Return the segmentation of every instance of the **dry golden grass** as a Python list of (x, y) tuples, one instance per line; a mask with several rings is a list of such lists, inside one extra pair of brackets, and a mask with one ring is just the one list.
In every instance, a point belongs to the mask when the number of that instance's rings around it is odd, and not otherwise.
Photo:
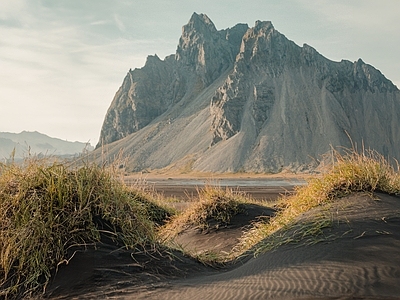
[(249, 203), (251, 199), (245, 195), (228, 188), (224, 189), (220, 187), (209, 184), (198, 191), (199, 197), (198, 201), (192, 203), (190, 207), (180, 214), (177, 215), (161, 229), (159, 235), (162, 240), (169, 240), (189, 227), (196, 227), (202, 230), (208, 230), (212, 219), (216, 226), (226, 225), (230, 223), (232, 217), (237, 214), (243, 211), (245, 203)]
[[(400, 176), (398, 172), (398, 166), (394, 167), (381, 155), (374, 151), (365, 151), (361, 153), (349, 151), (343, 155), (333, 151), (331, 164), (326, 166), (325, 172), (320, 176), (308, 179), (308, 184), (297, 188), (295, 193), (291, 196), (282, 196), (276, 207), (278, 211), (275, 216), (255, 222), (251, 228), (243, 235), (239, 243), (230, 254), (223, 257), (214, 254), (206, 258), (207, 263), (218, 262), (236, 259), (251, 249), (256, 254), (270, 250), (282, 244), (304, 242), (310, 245), (326, 238), (320, 236), (326, 228), (332, 225), (331, 217), (327, 212), (327, 205), (337, 199), (353, 193), (362, 192), (372, 193), (378, 191), (394, 194), (400, 193)], [(239, 212), (238, 208), (244, 203), (252, 201), (248, 198), (241, 198), (231, 190), (208, 186), (200, 192), (200, 200), (183, 213), (174, 217), (160, 232), (160, 236), (163, 241), (171, 242), (175, 236), (190, 226), (196, 226), (202, 229), (207, 229), (207, 220), (213, 219), (228, 223), (230, 218)], [(316, 213), (310, 214), (308, 218), (306, 213), (318, 207), (325, 208)], [(299, 223), (299, 216), (303, 217)]]
[[(71, 259), (71, 255), (68, 251), (72, 246), (98, 243), (104, 234), (122, 246), (130, 248), (153, 246), (157, 246), (160, 240), (169, 245), (174, 236), (191, 226), (207, 230), (212, 219), (216, 224), (229, 224), (233, 216), (242, 211), (244, 203), (252, 203), (251, 199), (235, 191), (209, 185), (199, 191), (199, 198), (189, 209), (174, 217), (158, 232), (158, 226), (172, 216), (174, 212), (160, 205), (164, 200), (141, 189), (128, 188), (112, 168), (108, 169), (89, 164), (78, 167), (73, 167), (54, 161), (29, 159), (21, 165), (14, 164), (0, 164), (0, 297), (21, 298), (44, 290), (51, 277), (58, 265)], [(206, 251), (206, 257), (201, 258), (208, 263), (236, 258), (251, 249), (258, 253), (263, 252), (285, 243), (294, 242), (317, 236), (327, 227), (331, 225), (331, 220), (321, 209), (319, 215), (311, 214), (311, 219), (298, 223), (299, 217), (318, 207), (323, 207), (339, 198), (355, 192), (371, 192), (378, 191), (394, 194), (400, 193), (400, 177), (398, 171), (379, 154), (373, 151), (365, 151), (361, 154), (350, 151), (344, 155), (334, 154), (332, 164), (322, 176), (308, 180), (308, 185), (298, 188), (293, 196), (283, 197), (278, 205), (279, 211), (275, 216), (265, 221), (257, 222), (242, 238), (240, 243), (229, 256), (222, 257)], [(294, 235), (286, 234), (295, 227)], [(312, 238), (309, 243), (317, 242), (319, 238)]]
[(188, 209), (179, 214), (173, 216), (169, 222), (159, 230), (159, 240), (168, 247), (180, 251), (206, 265), (215, 266), (225, 262), (229, 259), (225, 253), (210, 251), (203, 251), (200, 253), (187, 249), (182, 245), (175, 242), (175, 238), (181, 233), (190, 228), (196, 228), (202, 231), (207, 231), (211, 229), (217, 229), (231, 223), (232, 218), (236, 215), (245, 211), (245, 204), (256, 203), (261, 206), (262, 203), (257, 202), (245, 194), (228, 188), (222, 188), (215, 184), (209, 184), (198, 191), (199, 196), (198, 201), (193, 201)]
[[(317, 207), (321, 207), (339, 198), (358, 192), (366, 192), (371, 193), (379, 191), (391, 194), (400, 194), (400, 176), (398, 172), (398, 165), (394, 168), (383, 156), (374, 151), (366, 151), (359, 153), (352, 151), (348, 151), (343, 155), (333, 151), (332, 164), (328, 166), (326, 172), (320, 177), (310, 179), (307, 185), (298, 188), (293, 196), (283, 197), (278, 205), (279, 210), (276, 215), (266, 222), (255, 223), (253, 228), (243, 235), (240, 243), (230, 257), (237, 257), (255, 246), (256, 253), (265, 252), (279, 245), (295, 241), (296, 242), (310, 236), (315, 236), (321, 233), (323, 229), (332, 225), (329, 215), (320, 214), (307, 222), (303, 221), (301, 225), (296, 224), (297, 219), (303, 214)], [(287, 230), (295, 226), (301, 226), (295, 232), (295, 236), (286, 236)]]
[(20, 298), (44, 289), (57, 266), (70, 259), (68, 249), (75, 245), (85, 245), (99, 242), (102, 235), (106, 235), (122, 246), (132, 248), (155, 244), (156, 236), (156, 223), (161, 223), (169, 213), (150, 201), (143, 193), (130, 189), (123, 184), (112, 170), (90, 165), (74, 168), (55, 161), (32, 159), (28, 159), (22, 164), (0, 165), (0, 297)]

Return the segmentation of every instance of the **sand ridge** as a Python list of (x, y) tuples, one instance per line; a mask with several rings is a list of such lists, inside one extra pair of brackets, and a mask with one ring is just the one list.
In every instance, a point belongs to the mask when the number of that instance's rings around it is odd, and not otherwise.
[[(53, 281), (49, 288), (48, 298), (85, 299), (105, 298), (120, 299), (313, 299), (396, 299), (400, 293), (400, 224), (400, 197), (383, 194), (356, 194), (341, 199), (329, 208), (334, 222), (331, 228), (326, 229), (327, 240), (313, 245), (288, 244), (255, 257), (251, 255), (226, 268), (216, 269), (206, 267), (186, 257), (170, 253), (161, 253), (143, 257), (134, 255), (137, 261), (133, 261), (130, 252), (123, 249), (99, 252), (89, 251), (79, 260), (71, 261), (70, 276), (78, 276), (77, 267), (89, 273), (83, 281), (76, 277), (75, 284), (68, 285), (64, 276), (61, 272), (56, 276), (57, 287)], [(87, 258), (93, 256), (92, 260)]]

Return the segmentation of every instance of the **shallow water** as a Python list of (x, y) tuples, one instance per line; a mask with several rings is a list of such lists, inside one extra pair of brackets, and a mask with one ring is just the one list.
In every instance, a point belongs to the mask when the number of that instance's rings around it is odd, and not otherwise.
[(162, 179), (158, 180), (152, 179), (146, 182), (153, 185), (180, 186), (198, 186), (211, 185), (225, 187), (277, 187), (293, 186), (302, 185), (306, 184), (306, 181), (301, 179), (260, 179), (251, 179), (220, 179), (216, 180), (202, 179)]

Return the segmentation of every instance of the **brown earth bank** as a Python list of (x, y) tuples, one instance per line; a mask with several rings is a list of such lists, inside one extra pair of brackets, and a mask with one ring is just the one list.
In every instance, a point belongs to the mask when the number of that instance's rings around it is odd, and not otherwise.
[[(250, 254), (219, 268), (205, 266), (194, 260), (175, 251), (166, 250), (129, 251), (108, 243), (76, 252), (68, 265), (61, 266), (43, 297), (53, 299), (242, 299), (398, 299), (400, 294), (400, 197), (383, 194), (364, 194), (355, 194), (339, 199), (323, 210), (331, 215), (332, 224), (314, 239), (279, 246), (275, 250), (257, 255)], [(209, 237), (202, 240), (202, 246), (211, 248), (223, 240), (223, 232), (236, 229), (232, 226), (207, 233)], [(301, 222), (321, 213), (321, 209), (315, 209), (297, 220)], [(198, 239), (202, 233), (198, 233), (198, 237), (192, 232), (187, 241)], [(264, 215), (272, 215), (274, 211), (263, 211)], [(227, 242), (232, 238), (232, 234), (225, 234)], [(243, 231), (243, 226), (236, 226), (238, 232)], [(218, 239), (211, 238), (213, 234), (219, 234)], [(286, 236), (290, 235), (295, 229), (286, 232)], [(258, 218), (256, 212), (250, 219)]]

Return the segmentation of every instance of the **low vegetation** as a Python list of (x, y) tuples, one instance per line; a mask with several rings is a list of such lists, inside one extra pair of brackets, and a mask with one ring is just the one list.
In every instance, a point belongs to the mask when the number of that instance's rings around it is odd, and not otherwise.
[[(251, 199), (232, 190), (208, 185), (199, 191), (199, 198), (191, 207), (180, 214), (176, 214), (162, 205), (163, 199), (147, 193), (142, 189), (127, 187), (112, 168), (108, 169), (89, 164), (77, 167), (55, 161), (30, 159), (20, 164), (0, 164), (0, 297), (19, 298), (43, 291), (59, 265), (67, 262), (74, 257), (72, 250), (76, 247), (95, 245), (105, 240), (110, 241), (120, 246), (132, 249), (170, 245), (175, 236), (189, 227), (205, 231), (229, 224), (235, 215), (242, 212), (246, 203), (255, 203)], [(250, 250), (257, 254), (290, 242), (297, 242), (311, 236), (316, 237), (327, 227), (331, 226), (331, 219), (320, 209), (318, 214), (312, 214), (308, 220), (305, 216), (316, 208), (322, 208), (337, 199), (355, 192), (371, 193), (378, 191), (394, 194), (400, 193), (400, 176), (397, 169), (376, 152), (366, 151), (362, 153), (349, 152), (344, 155), (335, 154), (332, 163), (323, 175), (310, 180), (306, 186), (299, 187), (294, 195), (281, 198), (277, 206), (278, 210), (275, 216), (259, 220), (243, 235), (239, 244), (229, 256), (205, 252), (204, 260), (208, 262), (234, 259)]]
[(123, 247), (132, 248), (156, 245), (156, 228), (170, 213), (154, 203), (141, 192), (136, 192), (123, 184), (114, 171), (92, 165), (74, 168), (62, 163), (46, 160), (27, 159), (23, 164), (0, 165), (0, 297), (19, 298), (43, 290), (57, 267), (72, 258), (71, 248), (82, 245), (87, 246), (100, 242), (104, 237)]
[(250, 201), (243, 195), (228, 188), (224, 189), (220, 187), (211, 185), (207, 185), (198, 191), (199, 197), (198, 201), (192, 203), (192, 205), (182, 213), (177, 215), (161, 229), (159, 235), (164, 241), (172, 238), (189, 227), (195, 227), (203, 231), (209, 230), (212, 227), (217, 227), (227, 225), (229, 224), (233, 216), (244, 211), (244, 204)]
[[(315, 236), (321, 233), (323, 229), (331, 225), (330, 216), (321, 212), (317, 215), (313, 215), (311, 220), (303, 221), (298, 225), (297, 219), (313, 209), (328, 204), (337, 199), (353, 193), (362, 192), (372, 193), (378, 191), (390, 194), (400, 194), (400, 177), (398, 164), (395, 168), (383, 156), (374, 151), (365, 151), (361, 153), (349, 151), (343, 155), (333, 151), (332, 164), (327, 166), (327, 170), (322, 176), (313, 178), (304, 186), (298, 187), (294, 195), (287, 197), (283, 197), (278, 205), (278, 213), (266, 222), (259, 222), (254, 224), (253, 228), (243, 235), (240, 243), (232, 255), (236, 257), (256, 245), (256, 253), (264, 252), (282, 244), (301, 240), (308, 236)], [(287, 231), (297, 226), (292, 236), (284, 235)]]
[(234, 217), (238, 214), (242, 213), (246, 213), (246, 205), (255, 203), (255, 201), (245, 194), (229, 188), (224, 188), (220, 187), (216, 184), (209, 184), (198, 190), (199, 197), (196, 202), (192, 202), (191, 206), (181, 213), (176, 215), (164, 226), (159, 229), (159, 238), (161, 242), (169, 247), (180, 251), (206, 265), (215, 266), (225, 263), (228, 259), (228, 253), (212, 250), (198, 251), (182, 245), (176, 242), (176, 238), (187, 230), (193, 229), (204, 234), (231, 225)]

